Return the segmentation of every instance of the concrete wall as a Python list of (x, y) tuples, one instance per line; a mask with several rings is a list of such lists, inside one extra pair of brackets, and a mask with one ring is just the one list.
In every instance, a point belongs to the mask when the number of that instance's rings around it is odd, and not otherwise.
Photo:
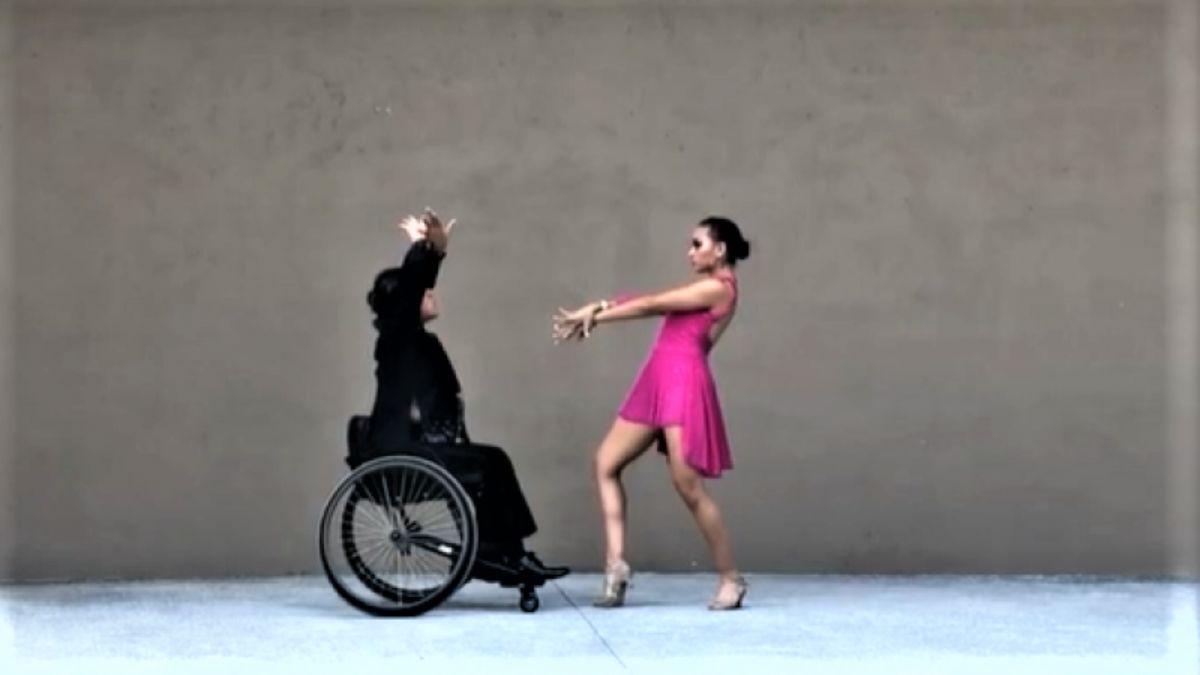
[[(689, 227), (702, 215), (723, 212), (742, 223), (755, 248), (743, 271), (741, 315), (714, 355), (738, 469), (712, 487), (725, 508), (742, 566), (758, 571), (1163, 573), (1166, 569), (1163, 6), (1152, 2), (559, 3), (120, 3), (24, 3), (15, 14), (15, 173), (15, 291), (16, 579), (265, 574), (316, 570), (315, 520), (342, 467), (344, 418), (371, 405), (373, 336), (363, 296), (374, 273), (403, 253), (393, 220), (428, 203), (461, 220), (440, 282), (446, 315), (435, 325), (462, 376), (473, 435), (509, 448), (543, 529), (532, 543), (548, 559), (594, 568), (601, 544), (588, 463), (652, 336), (653, 324), (613, 327), (583, 346), (554, 348), (548, 339), (551, 310), (617, 289), (654, 288), (684, 280)], [(707, 555), (655, 456), (630, 470), (631, 558), (636, 568), (707, 569)]]
[(13, 188), (14, 149), (13, 66), (15, 59), (12, 3), (8, 0), (0, 0), (0, 578), (12, 578), (11, 566), (17, 543), (15, 487), (15, 436), (13, 372), (14, 338), (12, 305), (13, 291), (13, 257), (12, 236), (14, 231)]

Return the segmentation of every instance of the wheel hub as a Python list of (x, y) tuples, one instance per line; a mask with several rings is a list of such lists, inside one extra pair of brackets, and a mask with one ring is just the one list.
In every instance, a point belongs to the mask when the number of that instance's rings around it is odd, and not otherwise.
[(409, 536), (400, 530), (397, 529), (392, 531), (389, 536), (389, 541), (402, 553), (406, 555), (411, 552), (411, 542)]

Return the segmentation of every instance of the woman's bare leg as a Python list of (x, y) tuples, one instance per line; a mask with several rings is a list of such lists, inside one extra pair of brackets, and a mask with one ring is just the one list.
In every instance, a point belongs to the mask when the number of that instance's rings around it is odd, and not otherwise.
[(654, 428), (617, 418), (596, 452), (594, 465), (605, 532), (606, 550), (606, 565), (611, 566), (624, 559), (626, 497), (620, 478), (621, 471), (648, 447), (653, 437)]
[(683, 460), (682, 430), (679, 426), (664, 428), (669, 454), (669, 463), (672, 482), (696, 521), (708, 546), (716, 568), (724, 582), (733, 583), (739, 576), (734, 562), (728, 534), (718, 507), (706, 490), (701, 476)]

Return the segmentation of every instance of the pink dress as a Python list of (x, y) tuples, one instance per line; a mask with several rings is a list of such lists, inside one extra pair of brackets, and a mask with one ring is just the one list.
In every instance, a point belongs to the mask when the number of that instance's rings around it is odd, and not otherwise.
[(730, 274), (716, 277), (731, 286), (735, 297), (727, 306), (693, 311), (669, 313), (665, 316), (649, 354), (618, 412), (619, 416), (628, 421), (655, 427), (681, 426), (684, 460), (702, 476), (714, 478), (732, 467), (731, 455), (716, 388), (708, 363), (708, 354), (712, 347), (711, 328), (735, 307), (737, 299), (737, 279)]

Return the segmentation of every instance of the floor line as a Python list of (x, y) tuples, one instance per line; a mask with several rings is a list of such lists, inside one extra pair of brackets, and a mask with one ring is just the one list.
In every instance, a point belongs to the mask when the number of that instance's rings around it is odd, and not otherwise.
[(620, 665), (622, 669), (628, 669), (626, 665), (604, 637), (586, 615), (581, 608), (577, 606), (567, 593), (561, 587), (557, 582), (551, 580), (551, 583), (563, 597), (577, 612), (604, 646), (605, 648)]

